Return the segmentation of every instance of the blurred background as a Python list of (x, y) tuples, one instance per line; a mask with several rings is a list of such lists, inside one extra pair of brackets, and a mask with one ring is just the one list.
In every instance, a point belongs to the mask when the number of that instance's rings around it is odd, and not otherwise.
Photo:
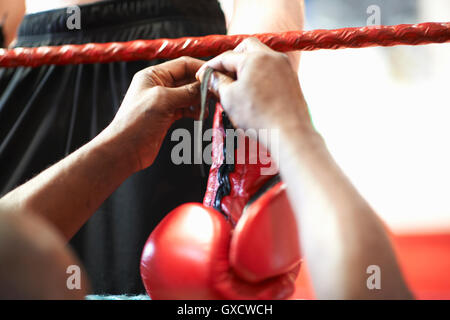
[[(302, 53), (299, 77), (317, 129), (322, 133), (330, 150), (341, 167), (395, 235), (391, 238), (404, 276), (415, 297), (419, 299), (450, 299), (450, 174), (450, 103), (449, 86), (450, 64), (450, 43), (424, 46), (403, 46), (388, 48), (348, 49), (344, 50), (307, 52)], [(380, 25), (390, 25), (429, 22), (450, 22), (450, 0), (306, 0), (306, 29), (354, 27), (367, 25), (375, 11), (366, 12), (369, 7), (375, 5), (379, 11)], [(314, 298), (306, 262), (297, 281), (296, 299)]]
[[(450, 43), (424, 46), (403, 46), (388, 48), (348, 49), (344, 50), (307, 52), (302, 53), (299, 77), (310, 108), (315, 126), (323, 135), (331, 151), (348, 176), (379, 214), (395, 232), (408, 233), (445, 232), (450, 230), (450, 98), (449, 94), (450, 60)], [(306, 29), (320, 29), (365, 26), (373, 12), (367, 13), (367, 9), (374, 5), (378, 6), (381, 25), (389, 25), (428, 22), (450, 22), (450, 0), (306, 0)]]

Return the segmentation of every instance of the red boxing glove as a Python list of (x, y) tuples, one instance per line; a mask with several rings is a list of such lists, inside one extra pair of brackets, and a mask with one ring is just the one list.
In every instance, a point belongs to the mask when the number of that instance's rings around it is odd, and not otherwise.
[[(203, 202), (204, 206), (213, 207), (227, 215), (232, 222), (237, 222), (242, 214), (244, 208), (252, 196), (274, 177), (276, 173), (269, 175), (262, 175), (260, 170), (269, 168), (273, 165), (271, 161), (267, 163), (263, 164), (259, 155), (264, 154), (270, 159), (270, 155), (262, 145), (258, 145), (259, 150), (258, 154), (253, 154), (250, 149), (250, 145), (257, 142), (247, 137), (243, 138), (235, 144), (235, 150), (225, 150), (224, 145), (226, 134), (226, 130), (232, 128), (231, 124), (224, 112), (222, 106), (217, 104), (213, 123), (212, 160), (206, 191)], [(226, 164), (224, 153), (232, 154), (234, 164)]]
[(233, 233), (230, 250), (230, 265), (241, 278), (254, 283), (276, 276), (291, 272), (299, 268), (301, 259), (296, 219), (293, 214), (283, 183), (279, 182), (265, 192), (256, 200), (247, 206)]
[[(217, 104), (213, 126), (212, 162), (207, 189), (204, 199), (204, 205), (213, 207), (224, 214), (233, 223), (237, 223), (230, 251), (230, 263), (234, 270), (244, 279), (251, 282), (255, 282), (288, 272), (300, 263), (301, 258), (295, 217), (287, 197), (284, 184), (279, 181), (278, 171), (273, 169), (274, 165), (267, 150), (259, 143), (257, 147), (258, 153), (252, 146), (258, 142), (248, 137), (241, 139), (234, 150), (228, 150), (229, 146), (224, 139), (230, 139), (226, 131), (232, 127), (220, 104)], [(232, 164), (226, 163), (231, 159), (225, 159), (231, 152), (234, 160)], [(263, 174), (274, 170), (271, 175)], [(241, 156), (245, 155), (243, 162)], [(260, 157), (265, 155), (265, 160)]]
[(300, 265), (300, 254), (296, 222), (282, 182), (278, 182), (276, 172), (271, 175), (261, 175), (261, 169), (270, 167), (273, 163), (250, 162), (250, 158), (256, 156), (248, 150), (250, 139), (245, 137), (246, 143), (231, 151), (236, 160), (238, 154), (244, 150), (245, 161), (231, 164), (224, 163), (224, 158), (228, 150), (224, 149), (225, 128), (230, 127), (230, 123), (223, 125), (227, 120), (218, 104), (213, 126), (216, 130), (213, 137), (213, 161), (203, 206), (199, 204), (187, 204), (172, 211), (158, 226), (153, 232), (147, 242), (141, 259), (141, 274), (147, 291), (153, 299), (286, 299), (293, 293), (295, 281)]
[(298, 266), (283, 274), (257, 283), (252, 283), (244, 280), (235, 274), (229, 263), (229, 253), (232, 234), (232, 227), (222, 214), (211, 208), (204, 207), (200, 204), (185, 204), (168, 214), (151, 234), (145, 246), (141, 261), (141, 274), (146, 290), (152, 299), (284, 299), (293, 293), (295, 279), (298, 272)]

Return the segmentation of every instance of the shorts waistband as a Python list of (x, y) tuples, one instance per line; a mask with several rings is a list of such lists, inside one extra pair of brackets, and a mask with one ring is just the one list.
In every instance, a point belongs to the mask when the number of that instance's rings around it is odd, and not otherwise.
[(77, 32), (95, 32), (95, 30), (148, 21), (155, 19), (161, 20), (178, 18), (216, 23), (225, 19), (219, 3), (215, 0), (109, 0), (90, 4), (77, 6), (79, 10), (81, 25), (80, 30), (69, 30), (67, 23), (68, 19), (76, 12), (73, 9), (63, 8), (26, 15), (21, 24), (18, 33), (18, 39), (39, 36), (71, 33), (71, 37)]

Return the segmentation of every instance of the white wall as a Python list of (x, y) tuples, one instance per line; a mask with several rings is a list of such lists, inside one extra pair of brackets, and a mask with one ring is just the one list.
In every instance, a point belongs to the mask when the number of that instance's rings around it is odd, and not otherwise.
[[(450, 44), (428, 46), (362, 49), (308, 52), (303, 53), (299, 75), (316, 126), (323, 135), (331, 151), (348, 176), (379, 214), (395, 231), (408, 232), (423, 232), (450, 231)], [(450, 21), (450, 0), (421, 0), (417, 21)]]

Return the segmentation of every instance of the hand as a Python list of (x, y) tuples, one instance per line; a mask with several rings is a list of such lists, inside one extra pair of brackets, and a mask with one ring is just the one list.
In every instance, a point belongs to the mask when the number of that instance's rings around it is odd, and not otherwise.
[(247, 38), (232, 51), (228, 51), (204, 64), (197, 73), (197, 78), (203, 80), (203, 75), (207, 66), (221, 72), (214, 72), (208, 85), (211, 91), (219, 97), (222, 105), (234, 124), (238, 127), (244, 129), (281, 129), (287, 132), (292, 129), (305, 128), (312, 131), (312, 126), (306, 102), (303, 96), (298, 79), (290, 64), (286, 55), (272, 50), (255, 38)]
[(114, 137), (115, 145), (126, 150), (127, 157), (133, 159), (134, 172), (143, 169), (151, 165), (156, 157), (166, 134), (171, 125), (177, 120), (183, 117), (199, 117), (200, 84), (195, 78), (195, 73), (204, 62), (200, 60), (187, 57), (177, 59), (141, 70), (134, 77), (118, 112), (106, 131)]

